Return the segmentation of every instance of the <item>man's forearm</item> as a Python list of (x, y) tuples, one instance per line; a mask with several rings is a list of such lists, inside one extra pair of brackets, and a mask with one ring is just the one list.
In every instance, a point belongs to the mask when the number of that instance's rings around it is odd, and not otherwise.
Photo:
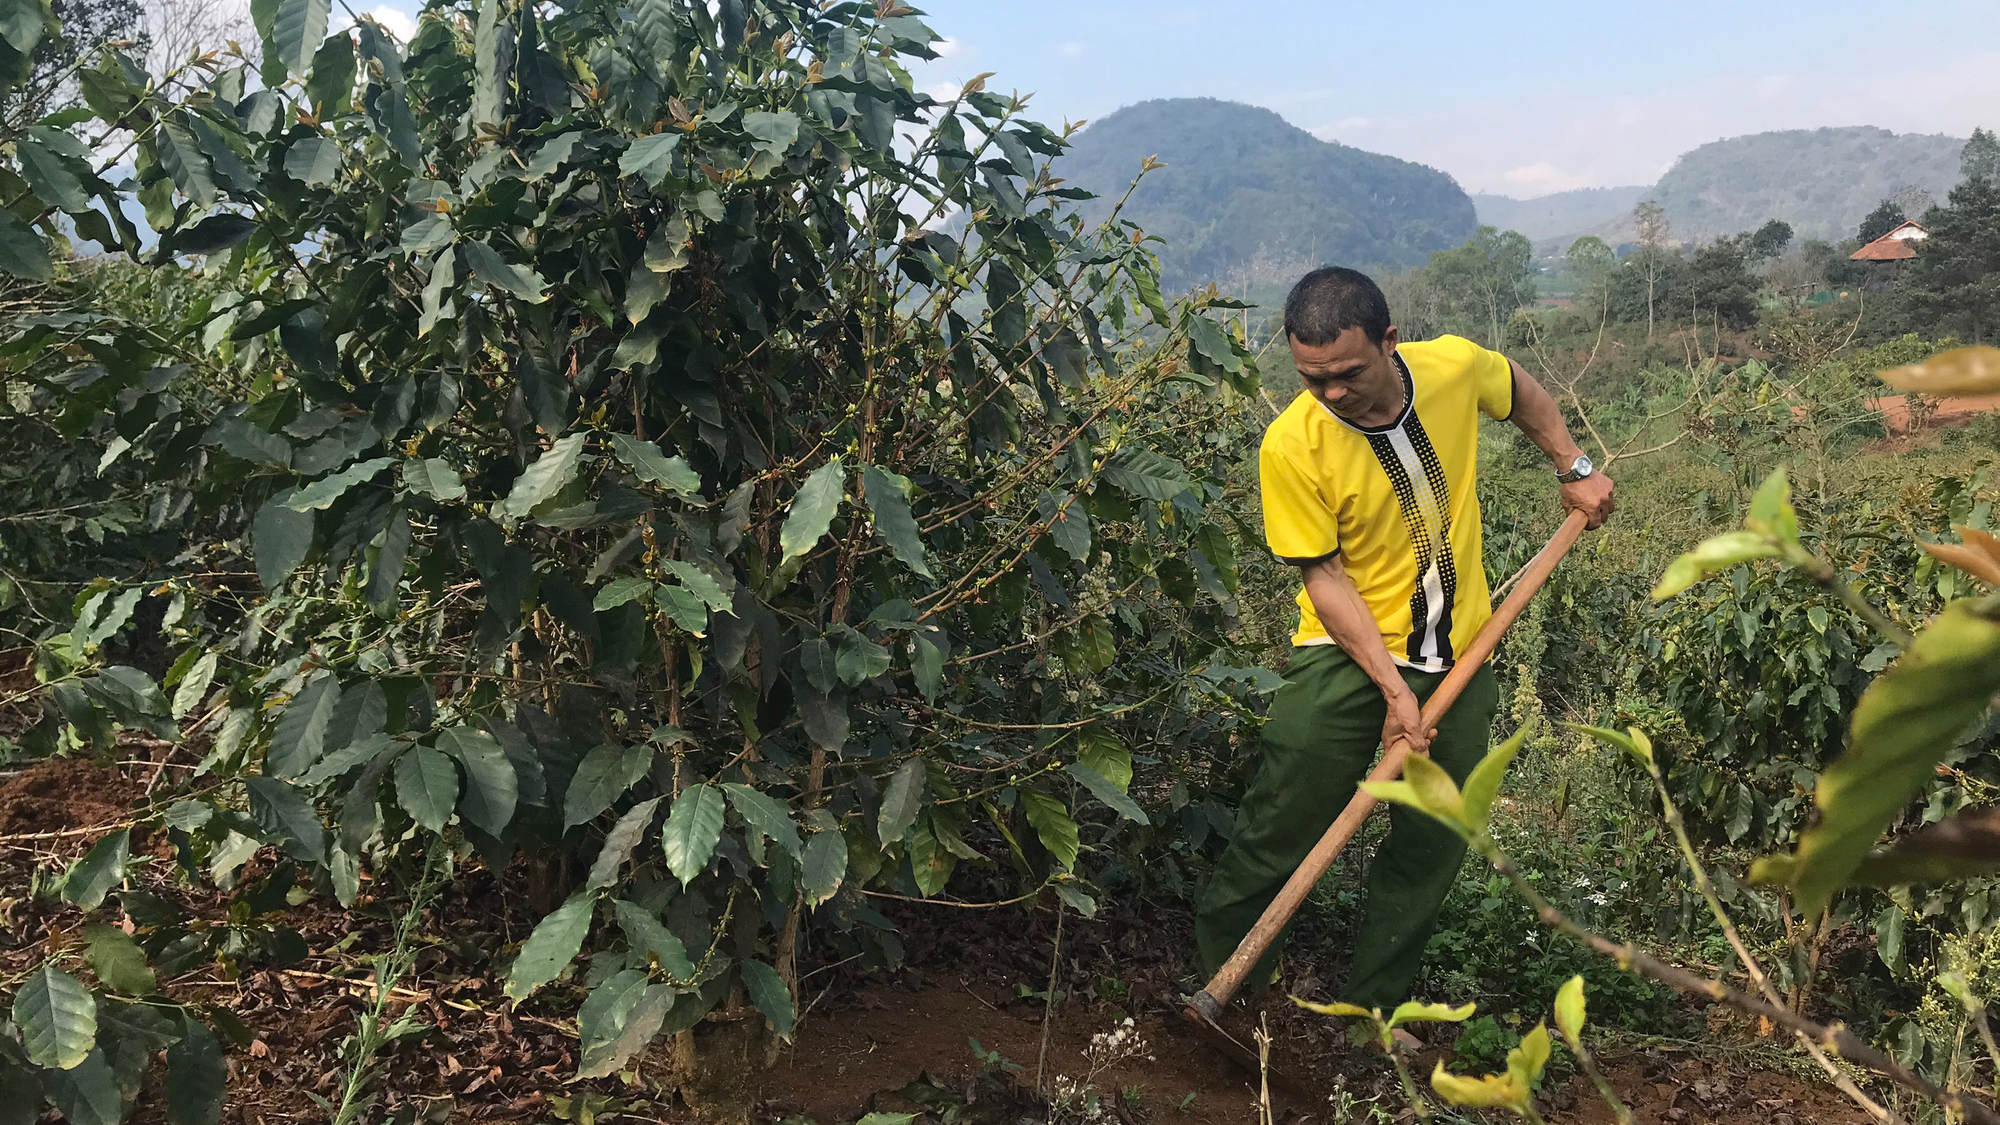
[(1556, 402), (1543, 386), (1516, 363), (1510, 360), (1513, 376), (1513, 407), (1508, 420), (1545, 453), (1559, 470), (1566, 470), (1582, 451), (1572, 436)]
[(1387, 695), (1408, 690), (1372, 616), (1353, 581), (1336, 556), (1302, 567), (1302, 576), (1306, 591), (1316, 613), (1331, 638)]

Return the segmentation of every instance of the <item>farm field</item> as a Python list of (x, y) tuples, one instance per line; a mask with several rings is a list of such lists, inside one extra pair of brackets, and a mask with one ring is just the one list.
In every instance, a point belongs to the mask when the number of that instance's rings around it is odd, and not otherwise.
[[(930, 69), (964, 47), (899, 3), (435, 0), (415, 15), (276, 0), (167, 25), (120, 0), (0, 0), (0, 1125), (783, 1122), (792, 1125), (1157, 1122), (2000, 1122), (1991, 998), (2000, 995), (2000, 538), (2000, 140), (1848, 130), (1705, 148), (1713, 183), (1756, 186), (1772, 153), (1837, 152), (1864, 186), (1912, 151), (1950, 187), (1893, 189), (1846, 238), (1852, 190), (1807, 216), (1697, 233), (1652, 197), (1549, 254), (1523, 233), (1484, 226), (1450, 174), (1321, 140), (1266, 110), (1210, 100), (1149, 101), (1094, 138), (988, 74), (941, 84)], [(1327, 873), (1270, 858), (1320, 832), (1310, 786), (1380, 805)], [(1266, 866), (1300, 874), (1274, 962), (1216, 920), (1255, 898)], [(1299, 251), (1272, 231), (1367, 269), (1313, 272), (1284, 308)], [(1234, 1063), (1183, 1013), (1209, 997), (1224, 1033), (1261, 1061)], [(1897, 262), (1854, 254), (1913, 222), (1927, 233)]]

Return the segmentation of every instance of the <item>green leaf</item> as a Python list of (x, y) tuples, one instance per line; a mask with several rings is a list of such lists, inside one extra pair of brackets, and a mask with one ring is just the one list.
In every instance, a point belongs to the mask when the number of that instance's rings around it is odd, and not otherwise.
[(631, 746), (601, 745), (588, 752), (578, 766), (565, 795), (563, 828), (567, 829), (594, 819), (649, 772), (655, 752), (652, 746), (642, 743)]
[(1127, 819), (1143, 825), (1151, 823), (1146, 814), (1131, 797), (1111, 780), (1079, 761), (1069, 766), (1069, 773), (1099, 800)]
[(723, 783), (721, 787), (727, 795), (730, 803), (744, 822), (770, 839), (789, 854), (796, 857), (801, 855), (804, 846), (785, 804), (741, 783)]
[(20, 1032), (22, 1047), (30, 1061), (40, 1067), (68, 1070), (77, 1066), (92, 1052), (97, 1032), (96, 1001), (84, 984), (47, 962), (21, 985), (15, 996), (12, 1012), (14, 1022)]
[(692, 497), (700, 494), (701, 480), (685, 459), (677, 455), (669, 457), (655, 443), (643, 441), (629, 434), (614, 433), (608, 436), (615, 456), (642, 480), (659, 485), (679, 495)]
[(130, 936), (118, 927), (100, 923), (90, 923), (85, 926), (83, 935), (88, 959), (99, 980), (112, 991), (126, 996), (145, 996), (157, 990), (156, 980), (144, 954)]
[(1651, 593), (1654, 600), (1663, 600), (1678, 594), (1705, 578), (1747, 561), (1776, 557), (1781, 553), (1778, 543), (1768, 535), (1743, 529), (1711, 537), (1671, 563)]
[(909, 499), (911, 484), (909, 478), (872, 465), (863, 466), (864, 493), (877, 532), (891, 548), (896, 557), (914, 572), (927, 578), (933, 577), (919, 527), (912, 513)]
[(927, 782), (926, 769), (921, 758), (911, 758), (903, 763), (892, 777), (884, 793), (878, 816), (878, 838), (882, 846), (886, 848), (901, 840), (915, 820), (921, 805)]
[(1586, 1020), (1585, 982), (1582, 974), (1574, 976), (1561, 987), (1556, 998), (1554, 1012), (1559, 1029), (1568, 1043), (1574, 1048), (1580, 1046), (1582, 1033)]
[(310, 513), (297, 511), (287, 506), (291, 491), (279, 492), (260, 507), (253, 521), (252, 534), (253, 551), (260, 580), (266, 590), (273, 590), (304, 561), (312, 546), (315, 521)]
[(1087, 562), (1090, 553), (1091, 533), (1089, 518), (1082, 502), (1065, 490), (1054, 490), (1043, 495), (1037, 503), (1038, 515), (1049, 524), (1049, 536), (1072, 562)]
[(943, 654), (932, 640), (922, 634), (912, 638), (911, 659), (912, 672), (917, 686), (928, 702), (935, 703), (942, 688)]
[(304, 76), (314, 53), (326, 37), (331, 0), (279, 0), (267, 39), (267, 45), (284, 64), (288, 73), (296, 78)]
[(1796, 513), (1790, 501), (1791, 492), (1784, 467), (1780, 467), (1770, 474), (1754, 495), (1748, 509), (1745, 525), (1747, 529), (1783, 542), (1796, 543), (1799, 538)]
[(1628, 754), (1643, 765), (1650, 765), (1652, 761), (1651, 741), (1635, 728), (1627, 734), (1602, 728), (1564, 722), (1566, 728), (1589, 736)]
[(403, 462), (403, 481), (412, 491), (436, 500), (448, 502), (461, 499), (467, 494), (463, 480), (456, 468), (443, 458), (429, 458), (420, 460), (413, 459)]
[(0, 211), (0, 272), (28, 281), (49, 281), (53, 276), (53, 262), (46, 241), (11, 211)]
[(341, 170), (342, 158), (339, 145), (333, 138), (319, 135), (309, 135), (295, 140), (286, 151), (283, 164), (286, 175), (311, 187), (324, 187), (335, 182)]
[(613, 907), (616, 920), (632, 948), (656, 962), (664, 973), (677, 982), (689, 982), (697, 974), (682, 941), (665, 928), (657, 917), (636, 904), (623, 900), (613, 900)]
[(689, 785), (675, 801), (661, 835), (668, 869), (685, 885), (692, 882), (710, 860), (719, 841), (724, 823), (725, 803), (723, 793), (711, 784)]
[(600, 1077), (617, 1072), (628, 1060), (630, 1055), (621, 1056), (616, 1049), (633, 1012), (645, 997), (650, 986), (646, 972), (628, 968), (605, 980), (592, 990), (577, 1013), (580, 1058), (578, 1078)]
[(1530, 729), (1529, 724), (1523, 724), (1514, 735), (1489, 752), (1468, 776), (1463, 792), (1464, 817), (1470, 827), (1483, 832), (1490, 822), (1492, 807), (1508, 769), (1524, 743)]
[(1821, 774), (1813, 799), (1821, 817), (1800, 838), (1793, 884), (1801, 912), (1816, 918), (1882, 834), (1918, 793), (1954, 748), (1959, 735), (1984, 712), (2000, 684), (2000, 624), (1979, 601), (1964, 599), (1954, 602), (1916, 637), (1901, 660), (1874, 680), (1853, 711), (1848, 749)]
[(1023, 788), (1016, 791), (1025, 816), (1044, 846), (1065, 869), (1073, 869), (1079, 850), (1078, 827), (1061, 801), (1037, 790)]
[(842, 634), (835, 652), (835, 668), (839, 679), (851, 688), (886, 672), (892, 662), (888, 650), (855, 630), (847, 629)]
[(810, 552), (829, 529), (844, 496), (846, 470), (837, 456), (812, 473), (802, 485), (793, 500), (780, 533), (782, 562), (789, 562)]
[(623, 814), (608, 833), (586, 879), (586, 888), (597, 889), (610, 887), (618, 881), (623, 866), (650, 827), (662, 798), (655, 797), (634, 806)]
[[(202, 152), (196, 139), (180, 121), (170, 119), (160, 123), (153, 133), (152, 141), (161, 166), (167, 170), (173, 182), (187, 198), (203, 208), (213, 206), (218, 200), (211, 159)], [(313, 0), (323, 4), (326, 0)]]
[(837, 830), (824, 830), (813, 834), (804, 846), (801, 863), (802, 871), (801, 886), (809, 906), (816, 907), (831, 899), (847, 876), (848, 846), (844, 835)]
[(1118, 449), (1105, 464), (1103, 475), (1107, 481), (1122, 490), (1142, 499), (1157, 501), (1170, 501), (1191, 488), (1185, 469), (1161, 454), (1136, 446), (1125, 446)]
[(672, 155), (678, 146), (682, 135), (671, 131), (641, 137), (634, 141), (619, 158), (619, 172), (620, 176), (639, 176), (650, 187), (657, 187), (671, 173)]
[(761, 961), (745, 960), (739, 964), (747, 990), (754, 1005), (764, 1015), (780, 1038), (789, 1041), (795, 1028), (796, 1020), (794, 1001), (789, 989), (775, 969)]
[(327, 748), (327, 733), (330, 721), (341, 697), (337, 677), (330, 673), (322, 673), (311, 681), (286, 705), (275, 726), (265, 760), (265, 771), (269, 776), (288, 779), (298, 777), (322, 757)]
[(574, 433), (558, 439), (516, 478), (507, 497), (493, 507), (493, 514), (504, 523), (510, 523), (527, 517), (535, 508), (551, 499), (574, 479), (583, 461), (586, 434)]
[(286, 852), (303, 861), (317, 863), (325, 862), (329, 838), (319, 816), (298, 790), (284, 780), (268, 777), (253, 777), (245, 780), (250, 814), (269, 837), (276, 837)]
[(744, 129), (753, 140), (753, 149), (779, 157), (798, 139), (800, 122), (796, 114), (785, 112), (756, 111), (745, 114), (743, 118)]
[(20, 55), (26, 57), (31, 55), (46, 33), (57, 30), (58, 26), (49, 7), (37, 0), (5, 0), (0, 6), (0, 37)]
[(20, 173), (36, 196), (44, 203), (66, 212), (79, 212), (89, 208), (91, 199), (79, 174), (69, 161), (33, 138), (30, 134), (15, 141), (15, 152)]
[(465, 820), (491, 836), (499, 837), (513, 820), (519, 796), (519, 781), (514, 765), (498, 742), (485, 732), (471, 726), (456, 726), (439, 731), (436, 747), (457, 760), (463, 768), (466, 781), (459, 812)]
[(434, 833), (441, 832), (452, 815), (459, 797), (458, 772), (447, 755), (429, 747), (416, 746), (397, 758), (393, 770), (398, 803), (420, 825)]
[(557, 977), (577, 957), (590, 926), (596, 901), (595, 891), (586, 890), (575, 895), (539, 922), (522, 947), (516, 959), (506, 972), (504, 995), (515, 1005)]
[(1079, 749), (1077, 760), (1111, 782), (1122, 792), (1127, 792), (1134, 776), (1131, 753), (1115, 734), (1105, 729), (1092, 727), (1079, 732)]
[(467, 240), (458, 244), (467, 268), (474, 279), (533, 304), (546, 300), (547, 283), (533, 268), (508, 262), (501, 254), (485, 242)]
[(184, 1009), (180, 1012), (182, 1037), (166, 1051), (167, 1074), (165, 1078), (166, 1110), (170, 1125), (218, 1125), (226, 1097), (227, 1066), (220, 1043), (205, 1024)]
[(172, 699), (170, 714), (175, 719), (182, 719), (202, 702), (208, 691), (218, 666), (218, 654), (212, 650), (202, 654), (188, 670), (179, 683)]
[(674, 559), (661, 559), (660, 566), (678, 580), (683, 588), (696, 597), (710, 610), (721, 612), (729, 611), (733, 599), (710, 573), (690, 563)]
[(119, 1125), (124, 1115), (123, 1084), (102, 1050), (92, 1049), (78, 1066), (67, 1069), (43, 1071), (41, 1077), (51, 1103), (69, 1125)]
[(124, 881), (129, 855), (130, 829), (121, 829), (103, 838), (69, 868), (63, 877), (62, 890), (64, 900), (86, 911), (95, 911), (111, 891)]

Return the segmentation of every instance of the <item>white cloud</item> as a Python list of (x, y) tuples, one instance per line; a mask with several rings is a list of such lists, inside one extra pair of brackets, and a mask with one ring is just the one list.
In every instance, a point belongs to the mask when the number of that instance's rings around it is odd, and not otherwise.
[[(382, 4), (362, 14), (376, 23), (398, 40), (407, 43), (416, 34), (417, 24), (415, 17), (403, 9), (386, 4)], [(347, 14), (351, 10), (343, 7), (329, 23), (329, 31), (339, 31), (353, 28), (358, 21)]]
[(1081, 41), (1069, 40), (1058, 44), (1055, 49), (1057, 54), (1066, 59), (1078, 59), (1086, 52), (1086, 47)]
[(1502, 101), (1483, 101), (1416, 111), (1335, 117), (1331, 104), (1316, 126), (1311, 104), (1288, 108), (1288, 115), (1324, 138), (1425, 163), (1452, 173), (1466, 189), (1526, 196), (1578, 187), (1647, 184), (1658, 178), (1681, 152), (1716, 139), (1770, 130), (1868, 124), (1899, 131), (1967, 135), (1975, 126), (2000, 124), (2000, 52), (1947, 63), (1913, 55), (1898, 66), (1851, 71), (1839, 82), (1819, 82), (1798, 74), (1727, 74), (1636, 94), (1586, 96), (1570, 90), (1545, 89)]
[(931, 49), (938, 57), (939, 61), (951, 59), (963, 53), (964, 49), (962, 41), (950, 38), (942, 38), (930, 44)]
[(367, 14), (399, 40), (407, 42), (415, 35), (417, 28), (415, 19), (407, 13), (395, 8), (384, 5), (375, 8)]

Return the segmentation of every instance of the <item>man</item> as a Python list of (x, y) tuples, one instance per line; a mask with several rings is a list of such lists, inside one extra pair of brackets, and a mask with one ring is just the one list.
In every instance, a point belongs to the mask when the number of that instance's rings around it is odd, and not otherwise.
[[(1205, 972), (1217, 970), (1356, 791), (1382, 746), (1404, 737), (1462, 782), (1485, 754), (1498, 694), (1492, 670), (1483, 667), (1434, 730), (1422, 729), (1419, 709), (1491, 614), (1475, 480), (1478, 415), (1509, 421), (1550, 457), (1565, 508), (1581, 509), (1595, 528), (1613, 511), (1612, 486), (1575, 443), (1553, 398), (1515, 362), (1457, 336), (1401, 343), (1380, 288), (1354, 269), (1321, 268), (1299, 280), (1284, 305), (1284, 327), (1305, 389), (1266, 430), (1259, 453), (1263, 514), (1269, 549), (1299, 570), (1303, 581), (1290, 665), (1263, 729), (1261, 766), (1239, 809), (1235, 832), (1204, 893), (1195, 924)], [(1392, 807), (1391, 829), (1368, 872), (1367, 908), (1342, 999), (1387, 1010), (1405, 998), (1466, 849), (1452, 831), (1412, 810)], [(1253, 979), (1270, 979), (1278, 947), (1275, 942)]]

